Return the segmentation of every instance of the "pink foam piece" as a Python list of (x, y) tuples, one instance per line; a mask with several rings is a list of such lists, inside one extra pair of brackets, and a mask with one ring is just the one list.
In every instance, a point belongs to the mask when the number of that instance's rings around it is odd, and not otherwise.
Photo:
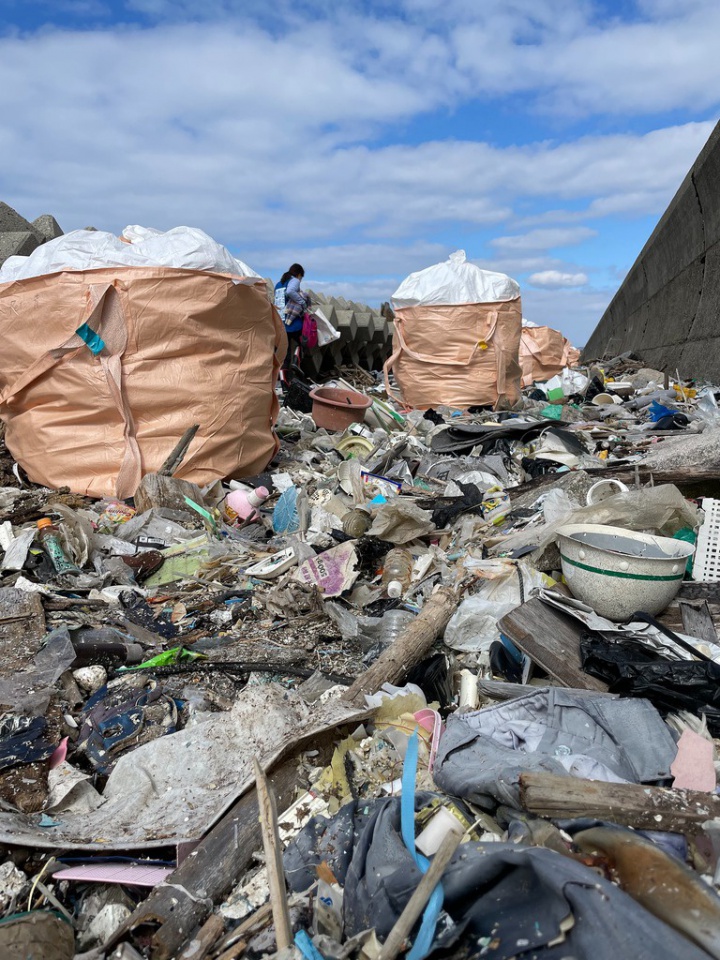
[(109, 863), (107, 864), (89, 864), (75, 866), (58, 871), (54, 875), (54, 879), (58, 879), (95, 882), (102, 883), (115, 883), (148, 887), (155, 887), (165, 879), (176, 868), (153, 865), (147, 865), (127, 863)]
[(671, 772), (674, 778), (673, 787), (678, 788), (708, 792), (714, 792), (716, 785), (716, 777), (713, 762), (713, 743), (686, 728), (682, 734), (678, 744), (678, 751), (676, 757), (671, 766)]
[(63, 762), (64, 762), (67, 756), (68, 744), (68, 737), (64, 737), (60, 742), (58, 746), (50, 757), (50, 770), (54, 769)]
[(414, 718), (420, 726), (432, 734), (431, 744), (428, 767), (429, 771), (432, 772), (441, 735), (444, 729), (444, 725), (438, 712), (429, 708), (425, 708), (415, 713)]

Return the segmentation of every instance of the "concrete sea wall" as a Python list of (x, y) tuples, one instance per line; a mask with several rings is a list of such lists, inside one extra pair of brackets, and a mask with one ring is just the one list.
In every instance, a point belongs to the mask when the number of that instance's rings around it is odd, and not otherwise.
[(583, 359), (613, 356), (629, 350), (636, 352), (653, 368), (674, 372), (677, 367), (683, 377), (701, 377), (720, 382), (720, 126), (719, 122), (594, 331), (583, 352)]

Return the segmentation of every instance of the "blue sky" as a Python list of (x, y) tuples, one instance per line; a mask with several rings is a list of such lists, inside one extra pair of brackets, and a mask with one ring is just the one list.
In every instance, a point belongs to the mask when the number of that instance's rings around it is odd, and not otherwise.
[(88, 225), (117, 232), (131, 222), (165, 229), (182, 224), (201, 227), (262, 274), (275, 277), (296, 259), (306, 267), (306, 286), (374, 304), (387, 300), (405, 275), (443, 259), (459, 247), (482, 266), (508, 273), (521, 283), (525, 317), (557, 327), (582, 346), (720, 116), (720, 4), (715, 0), (368, 0), (245, 0), (0, 0), (0, 157), (0, 197), (29, 219), (52, 212), (66, 231)]

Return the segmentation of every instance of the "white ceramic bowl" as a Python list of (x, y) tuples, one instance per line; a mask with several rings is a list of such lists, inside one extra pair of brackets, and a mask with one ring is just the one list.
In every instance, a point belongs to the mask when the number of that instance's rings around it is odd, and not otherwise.
[(560, 528), (557, 535), (564, 577), (573, 595), (593, 608), (599, 615), (614, 621), (627, 621), (636, 610), (655, 615), (663, 611), (675, 597), (683, 579), (688, 558), (694, 554), (695, 546), (683, 541), (635, 532), (623, 528), (593, 524), (569, 524)]

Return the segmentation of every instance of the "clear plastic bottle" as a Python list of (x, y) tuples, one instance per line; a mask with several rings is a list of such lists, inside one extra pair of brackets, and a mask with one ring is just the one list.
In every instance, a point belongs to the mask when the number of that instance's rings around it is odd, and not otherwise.
[(58, 528), (54, 526), (50, 519), (46, 518), (37, 521), (38, 537), (56, 572), (60, 574), (67, 573), (78, 573), (81, 571), (66, 557)]
[(382, 582), (385, 586), (388, 597), (395, 599), (402, 596), (410, 584), (412, 578), (413, 558), (411, 553), (407, 549), (397, 547), (390, 550), (386, 557), (382, 577)]
[(376, 620), (372, 618), (370, 623), (361, 627), (358, 638), (364, 652), (377, 649), (381, 650), (395, 642), (405, 629), (416, 617), (415, 613), (401, 609), (391, 609), (386, 611), (382, 617)]
[(355, 539), (362, 537), (368, 530), (371, 524), (372, 519), (369, 513), (361, 508), (355, 507), (348, 511), (348, 513), (344, 516), (342, 524), (344, 533)]

